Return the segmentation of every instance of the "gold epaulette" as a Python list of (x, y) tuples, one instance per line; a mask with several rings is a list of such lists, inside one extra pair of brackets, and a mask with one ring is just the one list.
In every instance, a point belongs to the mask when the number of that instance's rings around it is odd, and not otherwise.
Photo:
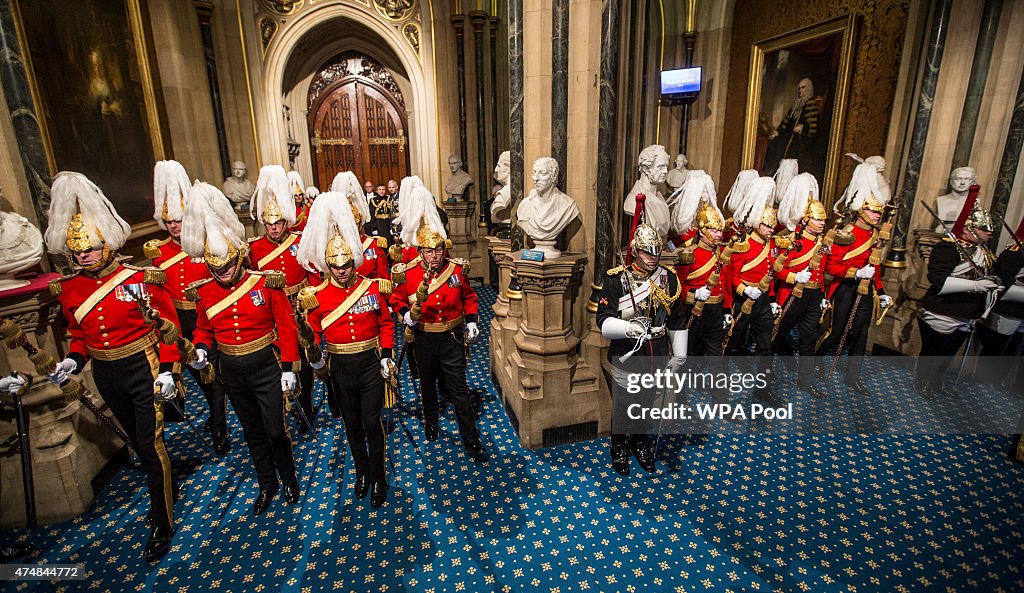
[(689, 265), (695, 262), (695, 255), (691, 249), (684, 248), (677, 251), (677, 263), (680, 265)]
[(376, 237), (375, 241), (378, 248), (384, 250), (388, 249), (387, 239), (384, 237)]
[(748, 252), (750, 249), (749, 236), (746, 240), (739, 242), (734, 243), (732, 248), (733, 253), (740, 253), (740, 254)]
[(160, 285), (165, 283), (167, 279), (166, 271), (157, 267), (141, 267), (127, 264), (123, 264), (125, 268), (137, 271), (142, 271), (144, 274), (144, 282), (147, 284)]
[(470, 273), (470, 264), (469, 260), (462, 258), (453, 257), (449, 259), (454, 263), (462, 267), (464, 274), (468, 276)]
[(852, 230), (852, 225), (848, 225), (835, 233), (834, 240), (834, 244), (841, 246), (847, 246), (852, 244), (855, 240)]
[(773, 240), (776, 246), (781, 249), (790, 249), (793, 245), (794, 242), (792, 232), (786, 234), (776, 235), (773, 236)]
[(193, 303), (199, 301), (198, 288), (212, 281), (213, 281), (212, 277), (206, 279), (198, 280), (193, 282), (186, 288), (185, 293), (186, 299)]
[(402, 259), (402, 249), (400, 244), (396, 243), (391, 246), (388, 250), (388, 255), (391, 260), (395, 262), (400, 262)]
[(255, 236), (247, 239), (247, 243), (251, 244), (259, 240), (263, 236)]
[(152, 259), (158, 257), (161, 253), (161, 247), (171, 241), (170, 237), (162, 240), (156, 239), (150, 240), (145, 243), (143, 247), (145, 257)]
[(378, 284), (378, 288), (380, 293), (385, 295), (389, 295), (393, 293), (394, 288), (394, 284), (391, 280), (383, 278), (375, 279)]
[(316, 294), (329, 284), (329, 280), (317, 286), (307, 286), (299, 291), (297, 299), (300, 306), (307, 311), (317, 308), (319, 304)]
[(284, 273), (276, 270), (269, 270), (265, 271), (250, 271), (251, 274), (264, 276), (264, 286), (273, 289), (284, 289), (286, 286), (286, 278)]
[(625, 266), (617, 266), (610, 269), (606, 272), (608, 276), (612, 277), (617, 276), (625, 270)]
[(49, 290), (54, 297), (57, 297), (61, 295), (63, 291), (62, 284), (63, 281), (73, 278), (79, 275), (80, 271), (75, 271), (77, 272), (54, 279), (49, 282)]

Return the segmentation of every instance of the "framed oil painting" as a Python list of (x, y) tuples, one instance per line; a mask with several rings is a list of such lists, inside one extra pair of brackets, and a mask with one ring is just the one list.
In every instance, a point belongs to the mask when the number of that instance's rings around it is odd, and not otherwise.
[(800, 172), (811, 172), (818, 180), (823, 202), (830, 206), (836, 194), (843, 128), (852, 71), (854, 43), (856, 36), (856, 15), (848, 15), (753, 44), (743, 146), (743, 168), (755, 168), (763, 175), (774, 175), (782, 158), (797, 159)]
[(149, 62), (144, 12), (139, 0), (14, 0), (15, 18), (51, 174), (64, 170), (78, 171), (95, 181), (138, 235), (154, 231), (152, 171), (154, 162), (167, 156), (154, 65)]

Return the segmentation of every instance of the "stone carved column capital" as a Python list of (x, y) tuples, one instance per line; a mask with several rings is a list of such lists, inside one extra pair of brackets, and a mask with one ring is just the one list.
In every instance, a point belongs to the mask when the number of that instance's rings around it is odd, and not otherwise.
[(451, 16), (451, 21), (453, 25), (455, 32), (456, 36), (463, 36), (465, 31), (466, 16), (462, 14), (455, 14)]
[(482, 32), (484, 27), (488, 21), (488, 14), (480, 10), (469, 11), (468, 16), (475, 32)]

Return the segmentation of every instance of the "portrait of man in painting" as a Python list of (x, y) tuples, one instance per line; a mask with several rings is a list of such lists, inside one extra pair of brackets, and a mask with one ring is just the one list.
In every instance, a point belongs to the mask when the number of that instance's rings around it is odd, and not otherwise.
[(115, 205), (122, 216), (133, 225), (148, 221), (152, 213), (152, 163), (163, 156), (155, 151), (154, 132), (160, 136), (154, 108), (146, 103), (149, 69), (140, 53), (140, 32), (133, 27), (132, 10), (140, 10), (136, 0), (50, 0), (42, 2), (17, 1), (20, 24), (28, 49), (29, 74), (37, 94), (37, 114), (44, 123), (43, 129), (50, 160), (57, 169), (81, 172), (96, 182)]

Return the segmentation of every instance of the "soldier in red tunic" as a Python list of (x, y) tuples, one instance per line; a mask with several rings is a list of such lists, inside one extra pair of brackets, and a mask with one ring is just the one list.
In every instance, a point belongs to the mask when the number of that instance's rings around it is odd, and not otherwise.
[(151, 532), (144, 550), (145, 560), (153, 563), (167, 553), (174, 530), (174, 488), (170, 461), (163, 442), (164, 422), (164, 401), (174, 397), (180, 378), (180, 357), (177, 348), (161, 345), (158, 333), (143, 315), (136, 299), (145, 298), (162, 317), (178, 326), (178, 320), (170, 297), (163, 287), (165, 276), (161, 270), (120, 265), (115, 259), (116, 253), (130, 234), (130, 227), (118, 214), (99, 188), (80, 173), (62, 172), (55, 177), (52, 187), (46, 243), (50, 253), (68, 255), (80, 271), (51, 282), (50, 289), (62, 306), (71, 338), (69, 355), (57, 365), (49, 379), (56, 384), (64, 383), (70, 373), (79, 374), (91, 358), (96, 387), (128, 435), (146, 473), (151, 505), (149, 515)]
[[(266, 232), (264, 236), (249, 241), (250, 261), (254, 269), (260, 271), (276, 271), (284, 273), (286, 284), (283, 291), (293, 302), (300, 290), (310, 284), (320, 284), (320, 278), (308, 272), (299, 265), (296, 258), (300, 242), (300, 234), (289, 230), (296, 220), (292, 196), (292, 187), (283, 168), (276, 165), (269, 165), (261, 168), (255, 191), (250, 204), (251, 215), (263, 225)], [(311, 423), (316, 420), (312, 402), (313, 372), (300, 349), (301, 364), (299, 374), (298, 401), (304, 415)], [(299, 433), (304, 434), (313, 428), (300, 419)]]
[(311, 286), (300, 291), (299, 304), (307, 313), (307, 321), (316, 336), (324, 335), (326, 351), (322, 360), (313, 362), (313, 367), (319, 369), (327, 365), (327, 374), (338, 401), (357, 474), (355, 484), (356, 497), (362, 499), (372, 486), (371, 507), (378, 508), (385, 502), (389, 488), (385, 468), (385, 434), (381, 421), (385, 390), (384, 381), (393, 372), (394, 324), (386, 295), (380, 287), (389, 280), (376, 281), (356, 273), (362, 261), (361, 242), (354, 218), (344, 195), (327, 191), (314, 202), (298, 258), (302, 265), (322, 272), (328, 280), (318, 286)]
[(356, 271), (359, 275), (369, 278), (389, 278), (387, 255), (388, 241), (388, 236), (366, 236), (366, 226), (371, 219), (370, 212), (366, 201), (362, 195), (358, 180), (354, 173), (345, 171), (337, 174), (332, 183), (331, 191), (340, 197), (344, 197), (348, 201), (357, 228), (359, 232), (360, 242), (363, 254), (362, 263)]
[(414, 340), (411, 346), (415, 351), (421, 379), (426, 439), (433, 441), (438, 437), (438, 412), (437, 379), (443, 373), (446, 388), (454, 404), (464, 448), (474, 461), (485, 463), (487, 456), (476, 427), (474, 411), (469, 396), (466, 378), (466, 339), (473, 342), (479, 335), (477, 320), (478, 306), (476, 293), (469, 285), (463, 266), (447, 259), (448, 239), (435, 209), (424, 207), (428, 202), (433, 203), (429, 191), (420, 186), (403, 199), (403, 208), (408, 208), (410, 216), (418, 214), (419, 225), (403, 225), (402, 240), (419, 248), (421, 262), (404, 270), (404, 282), (396, 284), (392, 299), (392, 307), (413, 333)]
[(244, 230), (223, 194), (210, 184), (195, 184), (186, 207), (182, 231), (182, 246), (191, 257), (204, 257), (213, 278), (200, 281), (188, 287), (188, 296), (196, 305), (198, 317), (195, 339), (198, 359), (191, 365), (198, 370), (208, 364), (208, 354), (215, 345), (219, 350), (219, 372), (240, 422), (257, 473), (260, 491), (253, 506), (253, 515), (263, 514), (277, 494), (279, 482), (283, 484), (287, 504), (298, 502), (299, 494), (291, 443), (284, 420), (284, 395), (295, 390), (298, 359), (297, 329), (291, 305), (284, 292), (284, 276), (278, 272), (255, 272), (247, 269)]
[(312, 201), (315, 196), (309, 196), (307, 192), (309, 190), (304, 190), (304, 184), (301, 175), (296, 171), (292, 170), (287, 172), (287, 176), (290, 184), (295, 206), (295, 221), (291, 226), (291, 230), (295, 232), (301, 233), (304, 229), (308, 219), (308, 215)]
[(810, 173), (797, 174), (790, 183), (779, 205), (778, 218), (793, 235), (792, 244), (784, 265), (776, 277), (776, 298), (783, 310), (777, 319), (778, 327), (772, 346), (773, 353), (787, 355), (793, 353), (787, 337), (795, 326), (798, 330), (797, 351), (800, 355), (797, 384), (799, 388), (820, 399), (825, 399), (828, 395), (816, 385), (813, 357), (821, 331), (821, 312), (827, 305), (823, 290), (823, 258), (825, 250), (823, 234), (827, 213), (824, 205), (820, 201), (817, 181)]
[[(192, 340), (196, 324), (195, 305), (186, 298), (185, 289), (194, 282), (212, 277), (202, 258), (189, 258), (180, 246), (181, 222), (185, 205), (191, 186), (188, 175), (182, 165), (176, 161), (157, 161), (154, 170), (154, 191), (155, 200), (154, 220), (170, 234), (167, 238), (148, 241), (144, 246), (145, 256), (153, 259), (151, 264), (167, 272), (167, 281), (164, 286), (169, 293), (181, 325), (182, 337)], [(204, 394), (210, 410), (210, 416), (206, 426), (211, 431), (215, 453), (225, 455), (230, 449), (226, 417), (226, 401), (224, 389), (219, 377), (208, 383), (202, 381), (199, 372), (189, 367), (190, 372)], [(215, 363), (215, 351), (210, 353), (211, 361)]]

